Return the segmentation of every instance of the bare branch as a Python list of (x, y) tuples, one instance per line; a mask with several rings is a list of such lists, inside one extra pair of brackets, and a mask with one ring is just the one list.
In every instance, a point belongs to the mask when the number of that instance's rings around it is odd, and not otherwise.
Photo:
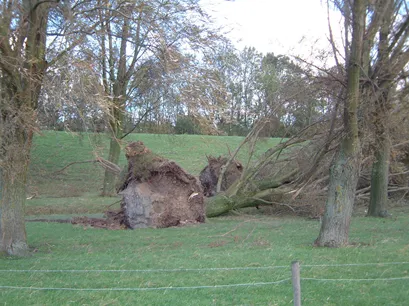
[(149, 113), (155, 109), (155, 107), (150, 107), (152, 108), (148, 108), (144, 113), (138, 120), (131, 129), (127, 132), (121, 137), (118, 139), (123, 139), (135, 130), (136, 128), (140, 123)]
[(80, 161), (72, 162), (68, 164), (62, 168), (52, 173), (52, 175), (60, 174), (61, 173), (71, 166), (76, 164), (93, 163), (98, 163), (105, 169), (106, 169), (116, 175), (117, 175), (121, 172), (121, 168), (115, 164), (112, 163), (102, 158), (98, 157), (97, 159), (92, 160)]

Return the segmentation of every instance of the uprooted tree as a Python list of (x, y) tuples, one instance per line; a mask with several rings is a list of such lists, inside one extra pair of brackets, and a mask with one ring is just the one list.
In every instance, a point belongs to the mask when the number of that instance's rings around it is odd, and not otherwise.
[(128, 165), (124, 170), (121, 176), (120, 182), (117, 190), (123, 197), (121, 204), (121, 209), (117, 216), (117, 220), (131, 229), (143, 227), (156, 227), (161, 228), (205, 221), (205, 213), (203, 193), (201, 188), (196, 178), (186, 172), (179, 166), (175, 163), (157, 155), (150, 151), (141, 141), (129, 143), (126, 147), (126, 157), (128, 161)]
[[(290, 201), (292, 196), (302, 184), (301, 181), (304, 173), (308, 171), (310, 167), (305, 162), (306, 158), (310, 160), (314, 157), (314, 152), (306, 147), (306, 139), (302, 137), (295, 137), (268, 150), (256, 161), (249, 167), (245, 167), (240, 177), (228, 188), (224, 191), (222, 190), (213, 197), (207, 198), (206, 203), (206, 214), (209, 218), (221, 215), (233, 210), (248, 207), (255, 207), (261, 205), (278, 205), (285, 206), (293, 211), (296, 209), (285, 202)], [(311, 185), (319, 185), (320, 176), (318, 175), (311, 183)], [(309, 151), (308, 156), (304, 155)], [(229, 165), (224, 165), (227, 169)]]

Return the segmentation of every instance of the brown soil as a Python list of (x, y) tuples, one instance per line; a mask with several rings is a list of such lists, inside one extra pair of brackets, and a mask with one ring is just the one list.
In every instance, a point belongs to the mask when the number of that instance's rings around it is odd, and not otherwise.
[(121, 224), (125, 224), (128, 228), (151, 227), (166, 227), (195, 222), (205, 222), (205, 214), (203, 192), (195, 177), (187, 173), (178, 165), (174, 162), (170, 161), (151, 152), (142, 142), (138, 141), (129, 144), (126, 148), (126, 155), (128, 162), (127, 172), (123, 174), (118, 190), (123, 197), (121, 209), (117, 214)]
[(89, 218), (85, 216), (83, 217), (76, 217), (70, 222), (75, 225), (88, 226), (96, 228), (98, 228), (116, 230), (125, 229), (125, 226), (116, 220), (109, 218)]
[(107, 218), (91, 218), (84, 216), (80, 217), (75, 217), (71, 219), (43, 219), (45, 218), (37, 219), (30, 219), (25, 222), (46, 222), (65, 223), (69, 223), (75, 225), (97, 228), (107, 229), (114, 230), (125, 229), (126, 227), (117, 220), (109, 217)]
[[(220, 156), (218, 157), (208, 156), (208, 165), (201, 171), (199, 176), (200, 182), (204, 191), (204, 195), (208, 197), (214, 196), (216, 194), (217, 184), (223, 166), (228, 162), (228, 158)], [(243, 171), (243, 167), (241, 163), (237, 160), (233, 160), (229, 165), (224, 174), (221, 187), (221, 191), (227, 190), (235, 181), (239, 179)]]

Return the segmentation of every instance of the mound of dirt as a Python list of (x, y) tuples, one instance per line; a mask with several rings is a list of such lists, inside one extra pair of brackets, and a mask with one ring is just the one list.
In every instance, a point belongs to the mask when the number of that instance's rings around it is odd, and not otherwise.
[[(210, 197), (216, 194), (217, 187), (217, 183), (223, 166), (228, 162), (228, 158), (220, 156), (218, 157), (208, 156), (208, 165), (200, 172), (199, 179), (201, 183), (205, 196)], [(228, 189), (236, 180), (240, 178), (243, 168), (242, 164), (238, 160), (233, 160), (228, 167), (224, 174), (221, 187), (221, 191)]]
[(128, 162), (128, 167), (126, 172), (122, 174), (122, 178), (118, 188), (118, 193), (123, 196), (121, 206), (121, 210), (117, 215), (119, 222), (131, 229), (145, 227), (156, 227), (161, 228), (205, 221), (205, 211), (203, 194), (202, 190), (195, 177), (187, 173), (177, 164), (151, 152), (142, 142), (138, 141), (129, 144), (126, 148), (126, 155)]

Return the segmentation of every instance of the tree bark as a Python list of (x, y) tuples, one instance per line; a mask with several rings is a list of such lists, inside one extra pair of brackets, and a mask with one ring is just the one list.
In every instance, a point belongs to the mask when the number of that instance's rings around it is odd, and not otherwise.
[(388, 215), (387, 210), (388, 190), (389, 172), (390, 140), (386, 131), (385, 134), (378, 138), (378, 147), (375, 153), (376, 160), (373, 165), (372, 169), (371, 178), (371, 182), (370, 201), (367, 215), (374, 217), (385, 217)]
[(0, 166), (0, 253), (3, 249), (3, 239), (1, 237), (3, 237), (2, 230), (2, 221), (1, 223), (2, 217), (2, 206), (1, 201), (2, 197), (3, 183), (2, 185), (3, 179), (3, 171), (1, 167)]
[(358, 152), (347, 152), (345, 149), (345, 144), (342, 144), (340, 150), (335, 158), (335, 161), (331, 168), (330, 175), (330, 182), (326, 204), (326, 209), (322, 221), (320, 233), (315, 243), (319, 246), (334, 247), (344, 246), (348, 243), (349, 227), (354, 203), (356, 187), (359, 175), (360, 156)]
[(242, 193), (230, 196), (225, 193), (221, 193), (213, 197), (206, 199), (206, 216), (210, 218), (219, 216), (227, 213), (231, 211), (243, 208), (250, 207), (255, 207), (259, 205), (272, 205), (275, 203), (279, 203), (283, 195), (289, 191), (281, 188), (270, 188), (258, 192), (248, 193), (249, 194)]
[(357, 112), (359, 103), (360, 93), (359, 81), (360, 75), (362, 51), (363, 47), (362, 45), (365, 17), (365, 1), (361, 0), (355, 0), (353, 4), (353, 27), (351, 51), (348, 64), (347, 75), (347, 95), (344, 107), (344, 123), (345, 135), (338, 152), (331, 167), (329, 188), (325, 211), (319, 235), (315, 242), (316, 246), (339, 247), (348, 244), (348, 236), (358, 177), (359, 177), (360, 157), (360, 143), (358, 133), (358, 121)]
[(378, 68), (375, 80), (379, 83), (374, 94), (375, 114), (373, 120), (375, 127), (375, 161), (372, 166), (371, 180), (370, 201), (367, 216), (378, 217), (384, 217), (388, 216), (387, 209), (389, 175), (389, 168), (390, 150), (391, 148), (389, 130), (391, 105), (391, 96), (392, 88), (397, 86), (392, 83), (401, 69), (394, 71), (389, 70), (391, 66), (389, 60), (392, 59), (391, 52), (389, 45), (392, 17), (394, 13), (394, 4), (392, 0), (383, 8), (377, 8), (384, 11), (382, 18), (378, 18), (381, 23), (379, 31), (378, 56), (377, 64)]
[(289, 192), (289, 189), (284, 187), (284, 182), (288, 181), (296, 172), (295, 170), (284, 177), (269, 180), (255, 181), (247, 176), (238, 180), (233, 184), (224, 192), (222, 192), (213, 197), (207, 198), (206, 203), (206, 217), (216, 217), (237, 209), (249, 207), (255, 207), (262, 204), (272, 205), (275, 203), (280, 203), (282, 198), (285, 193)]
[[(118, 165), (121, 148), (120, 143), (123, 134), (123, 130), (124, 106), (124, 102), (123, 98), (114, 98), (112, 102), (113, 104), (110, 111), (110, 146), (109, 150), (108, 161), (114, 164)], [(103, 187), (102, 196), (111, 196), (116, 195), (115, 185), (116, 183), (116, 178), (115, 174), (108, 169), (105, 170)], [(118, 83), (114, 90), (114, 94), (116, 94), (116, 97), (121, 97), (120, 93), (126, 91), (125, 87), (118, 89)]]
[[(107, 169), (105, 169), (103, 188), (102, 196), (112, 196), (116, 194), (115, 188), (117, 176), (111, 171)], [(119, 143), (117, 139), (113, 138), (111, 138), (109, 152), (108, 161), (117, 165), (118, 165), (121, 148)]]
[(2, 187), (0, 196), (1, 208), (1, 227), (0, 231), (1, 235), (0, 250), (9, 255), (23, 256), (28, 254), (28, 249), (25, 224), (24, 219), (24, 208), (26, 197), (26, 185), (29, 160), (32, 138), (32, 134), (24, 132), (21, 128), (16, 128), (14, 131), (8, 131), (10, 135), (3, 139), (2, 146), (6, 149), (2, 157), (4, 164), (2, 168), (1, 175)]
[[(129, 82), (130, 76), (127, 69), (127, 46), (129, 35), (129, 22), (128, 18), (124, 18), (121, 33), (121, 44), (117, 70), (115, 75), (113, 64), (115, 53), (115, 48), (113, 48), (112, 41), (113, 34), (109, 22), (105, 23), (105, 31), (107, 32), (102, 35), (102, 42), (104, 43), (103, 54), (105, 60), (106, 52), (105, 45), (105, 34), (108, 35), (109, 47), (108, 53), (109, 57), (109, 62), (110, 80), (112, 88), (112, 93), (113, 97), (109, 115), (110, 137), (110, 145), (108, 161), (115, 164), (118, 164), (121, 149), (119, 141), (121, 140), (123, 133), (125, 105), (127, 94), (127, 87)], [(116, 194), (115, 186), (116, 180), (116, 176), (110, 171), (106, 169), (104, 176), (103, 189), (102, 196), (112, 196)], [(106, 93), (110, 93), (106, 75), (103, 75), (105, 89)], [(103, 64), (104, 65), (108, 64), (104, 60)]]
[[(0, 235), (0, 250), (10, 255), (27, 255), (28, 249), (24, 217), (24, 206), (26, 198), (26, 187), (28, 167), (33, 134), (36, 124), (36, 111), (42, 83), (47, 66), (46, 55), (46, 43), (48, 18), (51, 4), (47, 2), (25, 0), (21, 2), (19, 6), (11, 5), (3, 10), (4, 16), (0, 21), (0, 42), (1, 47), (0, 66), (1, 95), (0, 112), (0, 160), (2, 189), (0, 193)], [(12, 41), (17, 42), (13, 47)]]

